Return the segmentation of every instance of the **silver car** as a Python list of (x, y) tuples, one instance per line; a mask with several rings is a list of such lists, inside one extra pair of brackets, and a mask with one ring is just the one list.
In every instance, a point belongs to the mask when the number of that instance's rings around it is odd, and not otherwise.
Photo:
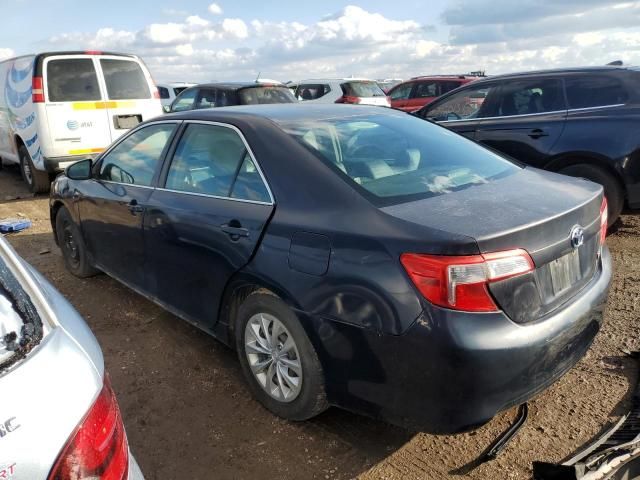
[(0, 479), (23, 480), (65, 480), (70, 479), (143, 480), (142, 473), (130, 452), (118, 404), (104, 368), (102, 352), (90, 329), (73, 307), (38, 273), (18, 256), (4, 238), (0, 237)]

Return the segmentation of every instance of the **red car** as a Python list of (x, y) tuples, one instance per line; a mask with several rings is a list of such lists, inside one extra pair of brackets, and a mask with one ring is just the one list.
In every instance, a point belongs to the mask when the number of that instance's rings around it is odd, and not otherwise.
[(449, 75), (447, 76), (432, 76), (416, 77), (401, 83), (389, 90), (388, 95), (391, 100), (391, 107), (405, 111), (413, 112), (432, 102), (436, 98), (480, 77), (473, 75)]

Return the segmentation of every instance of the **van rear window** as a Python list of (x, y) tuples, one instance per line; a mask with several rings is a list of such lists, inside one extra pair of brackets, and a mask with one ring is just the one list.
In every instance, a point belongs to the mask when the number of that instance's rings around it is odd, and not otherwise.
[(48, 97), (48, 101), (55, 102), (92, 101), (101, 100), (101, 96), (96, 73), (92, 59), (88, 58), (84, 59), (79, 59), (69, 58), (67, 59), (57, 59), (51, 60), (47, 63), (46, 72), (46, 78)]
[(128, 60), (106, 59), (101, 59), (100, 61), (104, 76), (107, 89), (108, 98), (112, 100), (151, 99), (151, 92), (148, 83), (140, 66), (137, 62)]

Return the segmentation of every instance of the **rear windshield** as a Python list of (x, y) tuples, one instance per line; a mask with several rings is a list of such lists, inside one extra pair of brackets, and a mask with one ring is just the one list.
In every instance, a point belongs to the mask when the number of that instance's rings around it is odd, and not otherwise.
[(146, 99), (151, 98), (151, 92), (148, 83), (138, 62), (128, 60), (108, 59), (101, 59), (100, 62), (104, 75), (107, 89), (108, 99), (115, 100)]
[(266, 104), (293, 103), (298, 102), (289, 88), (285, 87), (265, 86), (257, 86), (242, 89), (238, 92), (240, 99), (240, 103), (243, 105)]
[(26, 356), (29, 351), (39, 343), (43, 335), (43, 325), (38, 313), (29, 296), (24, 290), (4, 260), (0, 256), (0, 372)]
[(344, 95), (364, 98), (371, 97), (383, 97), (387, 95), (384, 92), (376, 82), (372, 81), (353, 81), (344, 83), (341, 85)]
[(101, 96), (94, 64), (92, 58), (87, 58), (77, 59), (69, 58), (67, 59), (55, 59), (48, 61), (46, 69), (46, 81), (47, 85), (48, 101), (55, 102), (92, 101), (101, 100)]
[(312, 121), (280, 122), (282, 128), (302, 144), (378, 206), (384, 206), (441, 195), (487, 183), (515, 172), (520, 168), (504, 158), (448, 130), (412, 116), (379, 115), (363, 115)]

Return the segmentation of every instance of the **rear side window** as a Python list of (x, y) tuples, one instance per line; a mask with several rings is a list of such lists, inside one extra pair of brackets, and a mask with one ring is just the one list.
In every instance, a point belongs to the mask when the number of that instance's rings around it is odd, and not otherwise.
[(565, 109), (562, 89), (560, 80), (556, 79), (532, 79), (534, 80), (507, 82), (503, 85), (497, 107), (497, 116), (506, 116), (521, 115), (541, 113), (561, 110)]
[(300, 100), (312, 100), (320, 98), (329, 93), (330, 89), (329, 85), (319, 84), (305, 84), (297, 87), (296, 93), (296, 97)]
[(565, 86), (570, 109), (587, 108), (621, 104), (625, 103), (628, 99), (628, 95), (621, 81), (616, 78), (602, 75), (598, 76), (573, 77), (565, 78)]
[(419, 82), (416, 87), (414, 95), (414, 98), (419, 98), (434, 97), (438, 96), (437, 89), (437, 82)]
[(103, 180), (135, 185), (150, 186), (164, 149), (168, 142), (174, 129), (174, 123), (164, 123), (145, 127), (131, 134), (103, 157), (99, 174), (99, 178)]
[(429, 118), (438, 121), (450, 121), (474, 119), (492, 116), (495, 114), (495, 104), (498, 99), (497, 94), (499, 88), (495, 85), (482, 85), (468, 88), (452, 94), (442, 101), (437, 101), (426, 109), (421, 111), (423, 118)]
[(290, 89), (286, 87), (257, 86), (257, 87), (244, 88), (238, 91), (240, 99), (240, 104), (244, 105), (267, 104), (290, 103), (294, 103), (297, 101)]
[(101, 100), (101, 96), (97, 76), (92, 58), (84, 58), (82, 59), (61, 59), (51, 60), (47, 63), (46, 72), (46, 78), (48, 97), (48, 101), (53, 102), (93, 101)]
[(135, 61), (111, 59), (101, 59), (100, 61), (104, 76), (107, 89), (108, 98), (112, 100), (146, 99), (151, 98), (151, 94), (148, 83), (142, 70), (139, 64)]
[(442, 95), (461, 86), (461, 82), (449, 81), (441, 81), (443, 82), (439, 82), (440, 90), (438, 95)]
[(166, 188), (171, 190), (203, 194), (215, 196), (267, 202), (269, 198), (265, 185), (242, 140), (236, 132), (230, 128), (210, 125), (191, 124), (187, 128), (178, 145), (167, 176)]
[(361, 192), (375, 204), (381, 206), (447, 194), (459, 190), (485, 184), (518, 171), (519, 167), (473, 142), (463, 138), (454, 133), (412, 116), (379, 115), (354, 115), (349, 117), (312, 121), (280, 122), (283, 129), (306, 147), (322, 161), (333, 167), (335, 173), (346, 178), (353, 187)]
[(370, 81), (354, 81), (341, 84), (344, 95), (356, 97), (365, 98), (386, 96), (386, 95), (376, 82)]
[(169, 99), (170, 97), (169, 91), (167, 88), (163, 87), (157, 87), (158, 89), (159, 95), (161, 99)]

